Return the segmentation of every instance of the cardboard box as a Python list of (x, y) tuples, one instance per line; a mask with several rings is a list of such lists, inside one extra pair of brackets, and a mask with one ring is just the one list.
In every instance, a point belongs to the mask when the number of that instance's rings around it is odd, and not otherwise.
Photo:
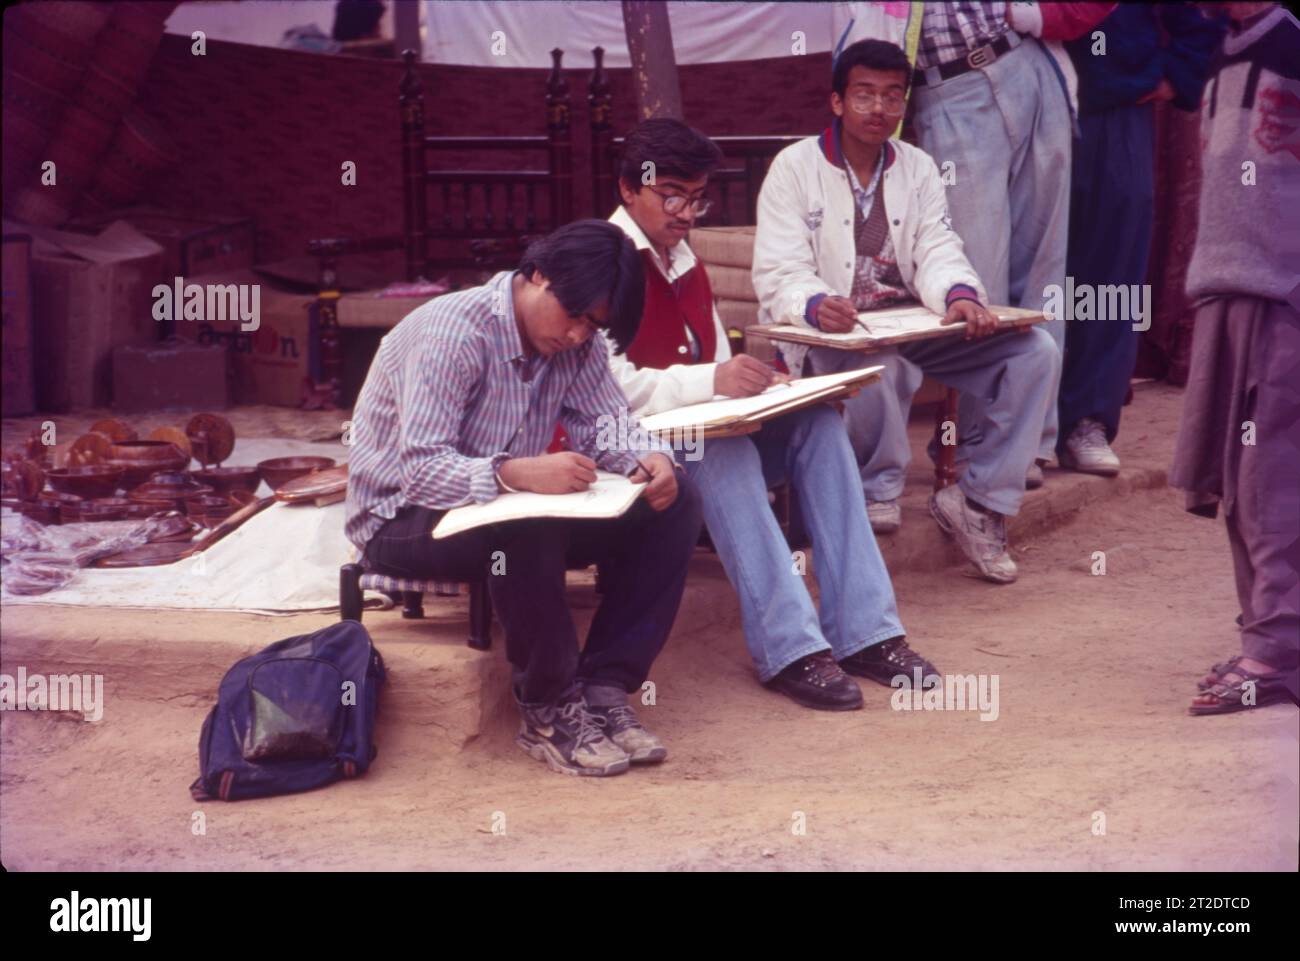
[(253, 303), (247, 292), (256, 285), (258, 312), (255, 329), (240, 319), (205, 317), (192, 320), (178, 317), (175, 324), (176, 337), (205, 347), (220, 346), (229, 354), (233, 403), (258, 403), (292, 407), (300, 407), (304, 394), (304, 382), (318, 366), (314, 333), (315, 294), (293, 293), (275, 288), (252, 270), (236, 270), (185, 278), (186, 289), (193, 284), (205, 290), (235, 286), (243, 289), (247, 303)]
[(175, 408), (218, 410), (230, 407), (229, 358), (227, 352), (215, 346), (205, 347), (191, 342), (172, 339), (156, 345), (117, 347), (113, 353), (113, 409), (123, 413)]
[(32, 236), (32, 279), (37, 405), (40, 410), (58, 412), (111, 403), (111, 355), (115, 346), (156, 343), (159, 333), (152, 311), (152, 288), (161, 262), (162, 248), (123, 222), (117, 222), (95, 236), (5, 222), (5, 232), (25, 232)]

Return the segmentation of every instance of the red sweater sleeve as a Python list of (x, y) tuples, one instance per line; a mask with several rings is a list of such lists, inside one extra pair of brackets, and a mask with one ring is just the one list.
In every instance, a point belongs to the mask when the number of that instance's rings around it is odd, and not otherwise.
[(1103, 20), (1117, 4), (1112, 2), (1064, 2), (1060, 3), (1039, 3), (1043, 23), (1041, 39), (1045, 41), (1066, 41), (1076, 39), (1084, 35)]

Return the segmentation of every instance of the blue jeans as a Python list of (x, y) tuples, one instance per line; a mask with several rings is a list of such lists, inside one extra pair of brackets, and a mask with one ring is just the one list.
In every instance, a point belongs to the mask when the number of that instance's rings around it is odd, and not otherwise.
[[(1076, 285), (1143, 284), (1146, 274), (1154, 211), (1153, 153), (1154, 125), (1152, 104), (1115, 107), (1080, 116), (1081, 137), (1074, 150), (1068, 267)], [(1122, 408), (1137, 356), (1139, 336), (1132, 319), (1098, 319), (1067, 321), (1066, 345), (1059, 404), (1061, 434), (1057, 441), (1060, 448), (1082, 418), (1093, 417), (1103, 423), (1108, 441), (1117, 436)]]
[[(705, 522), (730, 580), (739, 597), (746, 643), (761, 680), (765, 683), (798, 658), (828, 649), (840, 660), (870, 645), (903, 635), (890, 578), (866, 516), (858, 472), (842, 420), (831, 406), (817, 405), (767, 421), (759, 432), (747, 436), (704, 441), (701, 460), (689, 461), (678, 455), (700, 494)], [(820, 616), (804, 584), (767, 498), (768, 487), (785, 482), (793, 483), (813, 546), (821, 603)]]
[[(1042, 310), (1047, 286), (1065, 284), (1070, 196), (1071, 116), (1066, 97), (1048, 54), (1035, 39), (1026, 39), (986, 68), (973, 70), (938, 84), (914, 88), (914, 124), (919, 144), (943, 170), (948, 161), (955, 180), (947, 188), (947, 198), (953, 227), (963, 241), (966, 255), (984, 285), (992, 304)], [(959, 409), (959, 432), (963, 445), (980, 441), (979, 399), (963, 393)], [(1046, 460), (1054, 455), (1058, 431), (1057, 381), (1051, 385), (1053, 403), (1045, 410), (1037, 456)], [(1059, 354), (1064, 346), (1064, 321), (1058, 318), (1039, 326), (1052, 338)]]

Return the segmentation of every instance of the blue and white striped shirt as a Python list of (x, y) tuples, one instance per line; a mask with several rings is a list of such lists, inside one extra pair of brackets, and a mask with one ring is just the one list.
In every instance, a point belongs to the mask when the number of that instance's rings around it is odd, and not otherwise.
[[(564, 425), (573, 449), (593, 459), (603, 469), (628, 475), (637, 467), (633, 451), (596, 449), (602, 414), (617, 421), (623, 415), (630, 439), (641, 432), (610, 369), (605, 338), (595, 335), (580, 347), (528, 360), (514, 316), (510, 271), (498, 273), (487, 285), (438, 297), (414, 310), (384, 337), (354, 409), (345, 534), (360, 549), (402, 506), (415, 505), (438, 509), (490, 501), (498, 495), (495, 473), (504, 459), (542, 455), (552, 440), (557, 420)], [(634, 442), (628, 446), (638, 453), (666, 449), (654, 441), (642, 446)]]

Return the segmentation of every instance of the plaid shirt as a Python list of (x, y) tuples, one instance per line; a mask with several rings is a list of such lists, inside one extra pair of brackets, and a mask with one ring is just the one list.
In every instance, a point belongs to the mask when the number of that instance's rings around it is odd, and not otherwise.
[[(362, 549), (383, 524), (407, 504), (439, 509), (490, 501), (499, 494), (494, 473), (506, 459), (541, 455), (551, 442), (557, 421), (564, 425), (574, 449), (594, 459), (602, 469), (629, 475), (637, 466), (634, 452), (597, 449), (598, 418), (605, 414), (617, 421), (628, 404), (611, 372), (604, 337), (594, 336), (583, 345), (551, 356), (527, 358), (513, 312), (512, 271), (498, 273), (487, 285), (435, 298), (409, 314), (383, 339), (354, 410), (345, 532), (351, 543)], [(626, 413), (628, 437), (635, 440), (640, 429), (636, 417)], [(629, 445), (639, 453), (665, 449), (654, 441), (643, 447)]]
[(994, 41), (1010, 28), (1005, 19), (1007, 3), (1003, 2), (948, 2), (944, 3), (925, 3), (916, 66), (922, 69), (965, 58), (971, 51)]

